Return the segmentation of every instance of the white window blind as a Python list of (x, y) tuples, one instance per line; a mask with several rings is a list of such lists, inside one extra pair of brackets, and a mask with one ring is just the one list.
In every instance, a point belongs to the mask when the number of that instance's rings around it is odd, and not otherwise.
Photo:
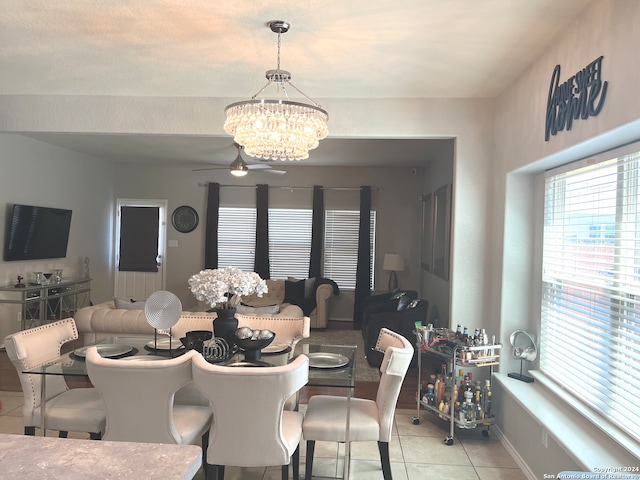
[(218, 245), (219, 249), (218, 254), (218, 266), (221, 268), (232, 266), (247, 272), (254, 271), (255, 246), (256, 232), (256, 208), (219, 207)]
[[(356, 278), (359, 226), (360, 211), (350, 211), (330, 210), (325, 212), (324, 266), (324, 275), (337, 283), (341, 289), (355, 289)], [(373, 261), (375, 249), (375, 239), (376, 211), (371, 211), (370, 219), (371, 225), (370, 233), (371, 251), (371, 269), (370, 288), (373, 289), (374, 275), (374, 268)]]
[(540, 350), (540, 367), (543, 372), (574, 395), (578, 401), (585, 403), (635, 438), (640, 439), (640, 305), (640, 200), (638, 188), (640, 152), (550, 175), (545, 180), (542, 308)]
[(279, 209), (271, 208), (269, 212), (269, 239), (270, 249), (269, 254), (271, 279), (285, 279), (290, 276), (298, 278), (304, 278), (308, 277), (311, 245), (312, 217), (312, 209)]
[[(272, 279), (285, 279), (289, 277), (304, 278), (308, 276), (311, 243), (312, 209), (297, 209), (269, 208), (270, 275)], [(325, 215), (325, 232), (323, 264), (323, 276), (334, 280), (341, 289), (355, 289), (358, 243), (359, 211), (326, 210)], [(245, 271), (253, 271), (254, 263), (256, 224), (256, 208), (219, 207), (219, 267), (233, 266)], [(371, 288), (373, 288), (374, 270), (376, 213), (371, 211)]]

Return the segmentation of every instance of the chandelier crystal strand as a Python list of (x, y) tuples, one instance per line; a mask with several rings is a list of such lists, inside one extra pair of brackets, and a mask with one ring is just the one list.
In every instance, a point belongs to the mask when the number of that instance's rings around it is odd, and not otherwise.
[[(301, 160), (309, 157), (308, 151), (318, 146), (320, 140), (328, 136), (328, 113), (290, 82), (291, 76), (289, 72), (280, 70), (280, 35), (288, 30), (289, 26), (286, 22), (276, 21), (270, 24), (271, 30), (278, 34), (277, 69), (267, 71), (266, 76), (269, 83), (248, 101), (238, 102), (227, 106), (224, 130), (233, 137), (236, 142), (244, 147), (245, 152), (252, 157), (268, 160)], [(289, 85), (315, 105), (289, 101), (285, 85)], [(276, 83), (276, 100), (256, 99), (271, 83)], [(280, 87), (287, 100), (280, 99)]]

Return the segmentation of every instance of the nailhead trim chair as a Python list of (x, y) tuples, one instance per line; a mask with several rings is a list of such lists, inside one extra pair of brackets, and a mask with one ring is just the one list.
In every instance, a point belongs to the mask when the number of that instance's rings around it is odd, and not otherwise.
[[(75, 322), (72, 318), (62, 320), (15, 333), (6, 337), (4, 342), (8, 356), (17, 370), (24, 396), (23, 415), (25, 435), (35, 435), (35, 428), (41, 428), (41, 388), (44, 375), (21, 373), (60, 356), (62, 345), (78, 338), (78, 333)], [(66, 437), (69, 431), (90, 433), (91, 439), (100, 439), (105, 427), (105, 408), (99, 392), (93, 388), (83, 388), (69, 389), (63, 375), (46, 375), (46, 428), (59, 431), (59, 437)]]
[[(403, 381), (413, 356), (414, 348), (405, 337), (385, 328), (381, 328), (376, 347), (385, 354), (380, 369), (381, 377), (375, 401), (366, 399), (352, 398), (350, 406), (350, 419), (349, 442), (377, 441), (380, 454), (384, 480), (392, 480), (389, 456), (389, 447), (396, 405)], [(346, 442), (346, 422), (347, 398), (324, 395), (315, 395), (310, 398), (303, 423), (303, 435), (307, 443), (306, 466), (305, 479), (310, 480), (312, 475), (314, 449), (316, 441)]]

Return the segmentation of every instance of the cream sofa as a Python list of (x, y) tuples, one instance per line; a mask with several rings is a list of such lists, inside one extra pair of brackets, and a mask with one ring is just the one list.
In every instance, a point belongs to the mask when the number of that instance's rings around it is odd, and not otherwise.
[[(143, 337), (150, 337), (154, 336), (154, 330), (148, 323), (143, 309), (116, 309), (113, 301), (108, 301), (100, 304), (79, 309), (74, 316), (79, 335), (79, 340), (82, 345), (89, 345), (105, 338), (114, 336)], [(278, 315), (257, 315), (235, 314), (239, 321), (239, 326), (247, 326), (253, 329), (270, 329), (276, 332), (276, 338), (281, 338), (284, 343), (290, 343), (293, 350), (298, 341), (309, 336), (309, 320), (305, 321), (301, 329), (299, 320), (303, 317), (302, 310), (294, 304), (283, 309)], [(183, 311), (179, 320), (171, 332), (173, 337), (180, 338), (185, 336), (186, 332), (194, 330), (212, 330), (216, 312), (195, 312)]]
[[(242, 303), (253, 307), (265, 307), (275, 305), (280, 305), (280, 311), (291, 306), (299, 306), (305, 315), (310, 317), (311, 329), (327, 329), (330, 300), (338, 291), (337, 285), (330, 280), (322, 279), (318, 282), (313, 279), (295, 281), (277, 280), (266, 279), (268, 292), (261, 297), (254, 295), (242, 297)], [(315, 290), (315, 298), (311, 297)]]

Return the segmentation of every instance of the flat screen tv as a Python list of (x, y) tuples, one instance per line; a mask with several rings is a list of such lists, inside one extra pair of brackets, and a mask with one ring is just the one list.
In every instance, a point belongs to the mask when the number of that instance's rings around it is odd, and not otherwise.
[(14, 204), (7, 216), (7, 225), (3, 260), (8, 261), (59, 258), (66, 257), (72, 212), (71, 210), (55, 208)]

